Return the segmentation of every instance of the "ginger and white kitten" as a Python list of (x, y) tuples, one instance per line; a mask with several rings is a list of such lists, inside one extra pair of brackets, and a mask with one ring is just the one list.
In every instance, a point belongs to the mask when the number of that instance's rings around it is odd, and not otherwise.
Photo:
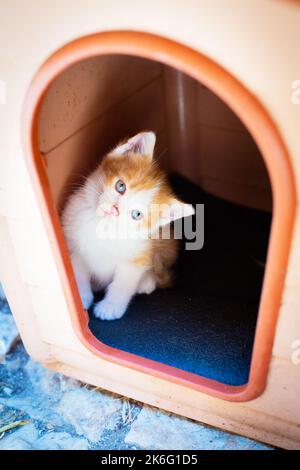
[(69, 250), (74, 271), (84, 308), (88, 309), (94, 301), (92, 286), (106, 289), (104, 298), (94, 306), (94, 315), (103, 320), (119, 319), (123, 316), (132, 297), (138, 293), (150, 294), (157, 287), (167, 287), (170, 283), (170, 269), (176, 260), (177, 250), (177, 242), (174, 238), (164, 239), (157, 236), (161, 227), (168, 225), (174, 220), (194, 213), (193, 207), (178, 200), (174, 195), (163, 173), (153, 159), (155, 140), (155, 134), (151, 132), (143, 132), (121, 144), (104, 157), (97, 169), (89, 176), (83, 186), (70, 197), (62, 214), (62, 223)]

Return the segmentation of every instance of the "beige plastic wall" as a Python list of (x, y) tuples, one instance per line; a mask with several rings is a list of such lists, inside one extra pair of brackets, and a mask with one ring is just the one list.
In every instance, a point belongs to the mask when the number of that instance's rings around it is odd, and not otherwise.
[(201, 421), (287, 448), (300, 448), (300, 365), (292, 360), (293, 344), (300, 339), (300, 273), (299, 269), (300, 249), (300, 224), (298, 211), (292, 247), (266, 390), (259, 398), (247, 403), (229, 403), (163, 380), (130, 370), (96, 357), (81, 344), (72, 328), (66, 303), (51, 248), (24, 161), (21, 140), (22, 105), (31, 79), (43, 61), (64, 44), (78, 37), (98, 31), (125, 29), (147, 31), (174, 39), (206, 54), (231, 72), (260, 100), (276, 123), (287, 145), (298, 186), (300, 182), (300, 144), (299, 137), (300, 105), (292, 103), (292, 81), (299, 79), (300, 57), (297, 47), (300, 42), (300, 10), (296, 2), (263, 0), (214, 0), (179, 0), (171, 3), (167, 0), (138, 1), (130, 0), (84, 0), (73, 0), (71, 11), (69, 0), (62, 0), (55, 6), (51, 0), (11, 0), (0, 5), (0, 37), (2, 45), (0, 67), (0, 77), (6, 85), (6, 104), (0, 106), (0, 276), (26, 347), (33, 357), (54, 369), (99, 386)]

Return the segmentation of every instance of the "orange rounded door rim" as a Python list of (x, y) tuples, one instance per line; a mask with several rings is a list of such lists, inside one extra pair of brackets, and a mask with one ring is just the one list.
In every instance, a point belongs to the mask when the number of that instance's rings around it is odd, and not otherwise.
[[(24, 155), (31, 175), (35, 193), (51, 244), (55, 261), (67, 302), (73, 328), (83, 344), (94, 354), (106, 359), (143, 372), (231, 401), (246, 401), (254, 398), (261, 394), (265, 387), (284, 282), (294, 221), (296, 196), (294, 178), (288, 154), (284, 143), (269, 114), (258, 100), (235, 78), (227, 71), (210, 59), (200, 53), (174, 41), (147, 33), (126, 31), (111, 31), (92, 35), (80, 38), (64, 46), (52, 55), (42, 66), (32, 81), (25, 102), (23, 116), (23, 139)], [(43, 157), (40, 151), (38, 139), (38, 120), (43, 98), (54, 79), (72, 64), (88, 58), (109, 54), (128, 55), (157, 61), (183, 72), (203, 84), (222, 99), (236, 114), (245, 125), (255, 141), (262, 155), (268, 171), (272, 187), (273, 203), (273, 212), (267, 259), (252, 354), (248, 384), (238, 386), (227, 385), (107, 346), (94, 337), (88, 327), (88, 315), (83, 309), (74, 277), (65, 241), (51, 191)]]

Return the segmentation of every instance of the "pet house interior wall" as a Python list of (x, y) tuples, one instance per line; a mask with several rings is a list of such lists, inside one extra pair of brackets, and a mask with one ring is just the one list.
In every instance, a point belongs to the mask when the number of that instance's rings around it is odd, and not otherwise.
[(171, 67), (146, 59), (121, 55), (109, 55), (98, 57), (93, 57), (72, 65), (54, 80), (46, 94), (41, 110), (39, 124), (40, 149), (44, 155), (50, 182), (57, 206), (60, 210), (67, 195), (82, 175), (86, 175), (100, 161), (100, 157), (121, 139), (145, 129), (155, 130), (157, 137), (156, 156), (167, 171), (179, 173), (210, 193), (233, 202), (256, 208), (271, 211), (272, 199), (269, 178), (262, 158), (252, 137), (237, 116), (213, 93), (194, 79)]

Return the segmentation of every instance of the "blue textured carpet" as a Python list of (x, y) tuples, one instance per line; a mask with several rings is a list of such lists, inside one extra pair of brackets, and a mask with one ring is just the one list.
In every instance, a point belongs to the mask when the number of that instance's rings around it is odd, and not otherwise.
[(234, 205), (208, 195), (192, 184), (175, 175), (172, 180), (176, 192), (188, 202), (197, 203), (205, 203), (205, 239), (204, 248), (199, 251), (182, 251), (176, 267), (176, 284), (168, 290), (158, 290), (149, 296), (145, 295), (136, 296), (123, 319), (111, 322), (97, 320), (90, 314), (90, 329), (96, 337), (107, 345), (222, 382), (231, 385), (239, 385), (247, 383), (261, 287), (263, 278), (263, 268), (257, 261), (264, 261), (268, 242), (271, 216), (266, 213)]

